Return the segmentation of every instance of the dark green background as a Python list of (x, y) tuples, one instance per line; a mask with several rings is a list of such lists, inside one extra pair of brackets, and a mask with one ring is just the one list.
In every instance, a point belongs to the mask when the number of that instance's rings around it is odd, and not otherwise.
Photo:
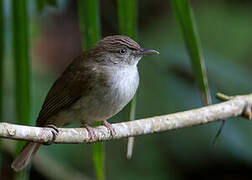
[[(166, 179), (251, 179), (252, 163), (252, 142), (250, 137), (252, 133), (252, 123), (246, 119), (237, 118), (227, 121), (223, 131), (215, 147), (211, 145), (220, 123), (215, 123), (157, 134), (143, 136), (135, 138), (135, 147), (132, 161), (126, 161), (126, 140), (111, 141), (106, 143), (106, 167), (107, 179), (111, 180)], [(161, 0), (149, 1), (140, 0), (138, 4), (138, 41), (143, 47), (157, 49), (161, 55), (143, 58), (139, 64), (140, 77), (141, 81), (137, 97), (137, 119), (186, 110), (202, 106), (199, 92), (194, 82), (181, 31), (177, 22), (172, 14), (169, 2)], [(252, 65), (251, 55), (252, 43), (252, 2), (243, 0), (238, 1), (208, 0), (200, 1), (191, 1), (200, 37), (206, 64), (210, 88), (214, 103), (218, 102), (214, 97), (215, 93), (219, 91), (230, 95), (251, 93), (252, 89), (251, 79), (252, 75), (251, 69)], [(44, 98), (55, 79), (63, 70), (72, 58), (80, 54), (81, 50), (81, 39), (78, 25), (76, 1), (61, 1), (60, 6), (56, 8), (50, 7), (45, 8), (42, 13), (38, 15), (31, 10), (30, 20), (31, 62), (32, 73), (31, 77), (32, 103), (31, 118), (34, 124)], [(53, 161), (57, 161), (62, 166), (66, 165), (65, 173), (70, 174), (74, 171), (94, 179), (91, 145), (55, 145), (42, 147), (39, 154), (45, 152)], [(14, 122), (14, 100), (12, 59), (13, 54), (10, 48), (10, 15), (8, 10), (5, 14), (6, 31), (5, 44), (6, 51), (4, 62), (4, 74), (5, 78), (3, 87), (4, 95), (3, 121)], [(116, 1), (101, 1), (100, 11), (101, 19), (102, 36), (118, 34)], [(3, 167), (6, 177), (11, 177), (12, 173), (9, 167), (11, 160), (10, 154), (5, 150), (6, 158), (3, 163)], [(44, 179), (49, 177), (34, 167), (31, 171), (31, 179), (38, 178)], [(112, 122), (125, 121), (120, 114), (113, 118)]]

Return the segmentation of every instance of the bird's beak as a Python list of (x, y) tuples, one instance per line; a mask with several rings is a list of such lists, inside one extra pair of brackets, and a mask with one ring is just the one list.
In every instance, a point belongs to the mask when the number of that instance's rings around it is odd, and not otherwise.
[(135, 54), (139, 56), (152, 55), (159, 54), (159, 52), (155, 50), (150, 50), (143, 48), (139, 49), (141, 50), (136, 51), (136, 53)]

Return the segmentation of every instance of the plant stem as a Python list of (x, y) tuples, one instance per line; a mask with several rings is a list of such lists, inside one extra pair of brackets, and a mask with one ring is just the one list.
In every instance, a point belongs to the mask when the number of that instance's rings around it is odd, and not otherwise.
[[(16, 114), (16, 119), (19, 124), (29, 125), (30, 121), (30, 77), (29, 54), (28, 30), (27, 0), (12, 0), (12, 15), (13, 21), (12, 25), (13, 39), (12, 46), (13, 44), (13, 52), (15, 76), (15, 92)], [(17, 174), (16, 179), (28, 179), (28, 171), (26, 169)], [(19, 152), (23, 145), (24, 144), (19, 142), (17, 145), (16, 153), (20, 153)]]

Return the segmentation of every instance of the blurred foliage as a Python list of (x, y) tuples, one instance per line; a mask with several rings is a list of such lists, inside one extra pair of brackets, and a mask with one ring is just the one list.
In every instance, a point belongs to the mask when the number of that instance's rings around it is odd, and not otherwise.
[[(27, 4), (26, 0), (18, 0), (20, 1), (12, 0), (12, 15), (13, 21), (12, 25), (13, 41), (12, 45), (13, 45), (14, 72), (15, 76), (15, 95), (16, 113), (16, 117), (17, 123), (29, 125), (30, 123), (30, 70), (29, 52), (28, 31), (28, 27)], [(26, 169), (16, 174), (17, 175), (16, 179), (28, 179), (28, 173)], [(17, 142), (17, 149), (16, 151), (18, 154), (23, 146), (23, 142)]]
[(3, 87), (3, 62), (4, 58), (3, 60), (4, 50), (4, 29), (3, 12), (3, 4), (2, 0), (0, 0), (0, 121), (2, 121), (2, 95), (3, 91), (2, 93)]
[[(2, 116), (3, 100), (3, 71), (4, 49), (4, 22), (3, 15), (4, 17), (3, 8), (3, 0), (0, 0), (0, 122), (2, 122)], [(2, 151), (1, 149), (2, 143), (0, 139), (0, 169), (0, 175), (1, 173), (2, 157)]]
[(185, 41), (190, 57), (192, 69), (193, 69), (194, 77), (199, 88), (202, 96), (203, 102), (203, 104), (207, 105), (211, 104), (211, 99), (206, 72), (205, 67), (205, 63), (204, 61), (200, 44), (199, 35), (198, 36), (196, 25), (194, 21), (193, 11), (192, 11), (189, 3), (188, 0), (170, 0), (174, 13), (175, 13), (180, 24), (182, 29)]
[[(79, 22), (80, 28), (82, 35), (82, 39), (83, 49), (85, 50), (90, 48), (96, 44), (96, 43), (100, 38), (100, 28), (99, 7), (99, 1), (97, 0), (78, 0), (78, 6)], [(93, 144), (93, 159), (95, 170), (96, 175), (98, 180), (104, 180), (105, 178), (105, 144), (102, 142), (98, 143)]]
[[(252, 151), (252, 144), (250, 139), (252, 126), (251, 122), (238, 118), (227, 121), (225, 128), (215, 148), (210, 145), (220, 123), (215, 123), (158, 134), (138, 137), (133, 158), (130, 162), (124, 159), (126, 149), (124, 140), (107, 142), (106, 151), (106, 171), (107, 179), (144, 179), (148, 180), (157, 179), (251, 179)], [(194, 85), (193, 73), (190, 66), (189, 57), (184, 46), (184, 41), (181, 35), (181, 31), (172, 17), (168, 2), (160, 0), (154, 1), (141, 1), (138, 8), (139, 30), (138, 41), (143, 47), (156, 49), (160, 52), (160, 56), (147, 57), (140, 61), (139, 66), (141, 83), (138, 92), (138, 102), (136, 118), (141, 118), (181, 111), (201, 106), (201, 100)], [(252, 63), (251, 58), (252, 26), (251, 20), (252, 12), (252, 3), (248, 1), (226, 1), (191, 1), (200, 37), (209, 79), (209, 84), (212, 96), (218, 91), (230, 95), (251, 93), (252, 86), (251, 81), (251, 71)], [(73, 36), (80, 38), (80, 34), (64, 29), (56, 29), (54, 34), (46, 38), (47, 32), (53, 32), (52, 24), (60, 25), (65, 23), (70, 18), (77, 19), (77, 7), (69, 3), (62, 10), (62, 14), (46, 11), (42, 18), (33, 20), (33, 31), (39, 26), (42, 34), (32, 33), (37, 35), (31, 37), (33, 48), (43, 39), (48, 38), (53, 39), (50, 47), (59, 47), (52, 50), (56, 53), (65, 54), (65, 49), (78, 48), (76, 44), (65, 40), (66, 37)], [(38, 49), (32, 49), (33, 57), (32, 62), (33, 67), (32, 78), (32, 100), (33, 108), (31, 120), (35, 121), (45, 96), (55, 79), (55, 71), (49, 71), (54, 58), (44, 59), (37, 55), (35, 50), (41, 50), (44, 54), (48, 53), (47, 44), (42, 45)], [(55, 145), (42, 147), (40, 151), (44, 151), (54, 160), (61, 164), (67, 164), (82, 173), (93, 178), (92, 145), (68, 145)], [(13, 122), (13, 87), (11, 81), (12, 75), (11, 56), (12, 52), (6, 48), (4, 94), (4, 107), (3, 116), (6, 121)], [(112, 34), (118, 33), (115, 21), (117, 12), (113, 1), (101, 1), (101, 20), (103, 30)], [(43, 179), (43, 174), (38, 170), (34, 168), (31, 175), (31, 179), (39, 177)], [(117, 116), (112, 119), (112, 122), (128, 120)], [(47, 66), (41, 66), (41, 62), (48, 62)], [(11, 39), (8, 33), (6, 39)], [(65, 61), (59, 59), (59, 64)], [(213, 98), (214, 103), (218, 102)]]
[(83, 49), (88, 49), (95, 45), (96, 43), (100, 38), (100, 33), (101, 35), (100, 28), (99, 1), (97, 0), (78, 0), (78, 6), (79, 22), (80, 28), (82, 35), (82, 39)]
[(28, 31), (28, 27), (26, 7), (26, 0), (15, 1), (14, 0), (12, 4), (13, 21), (12, 25), (13, 31), (13, 55), (14, 59), (15, 75), (16, 101), (17, 121), (22, 124), (29, 124), (30, 118), (30, 77), (29, 54)]
[[(209, 105), (213, 102), (212, 101), (209, 88), (208, 85), (208, 81), (205, 64), (200, 43), (200, 39), (197, 30), (192, 9), (189, 0), (170, 0), (173, 10), (174, 14), (176, 15), (181, 27), (183, 33), (186, 46), (190, 56), (191, 64), (194, 76), (193, 76), (200, 91), (201, 97), (202, 95), (202, 100), (204, 105)], [(224, 127), (225, 121), (222, 121), (222, 122), (213, 140), (213, 145), (215, 145)]]
[(122, 0), (117, 0), (118, 8), (118, 16), (119, 30), (120, 34), (129, 36), (130, 37), (135, 40), (137, 39), (137, 26), (138, 28), (137, 21), (137, 0), (130, 0), (126, 1)]
[(43, 10), (45, 7), (49, 5), (50, 6), (54, 6), (55, 8), (57, 4), (57, 0), (37, 0), (36, 2), (36, 6), (38, 14), (40, 14)]

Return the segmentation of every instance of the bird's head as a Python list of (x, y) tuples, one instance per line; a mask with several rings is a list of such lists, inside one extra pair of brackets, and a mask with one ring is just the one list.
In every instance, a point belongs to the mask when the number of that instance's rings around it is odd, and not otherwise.
[(93, 48), (93, 54), (97, 54), (96, 59), (100, 62), (102, 62), (109, 65), (113, 64), (114, 65), (120, 65), (118, 66), (125, 65), (137, 65), (138, 61), (144, 56), (146, 55), (150, 55), (159, 54), (159, 52), (155, 50), (150, 50), (143, 48), (140, 47), (139, 44), (130, 38), (126, 36), (119, 35), (116, 35), (112, 36), (108, 36), (98, 42)]

